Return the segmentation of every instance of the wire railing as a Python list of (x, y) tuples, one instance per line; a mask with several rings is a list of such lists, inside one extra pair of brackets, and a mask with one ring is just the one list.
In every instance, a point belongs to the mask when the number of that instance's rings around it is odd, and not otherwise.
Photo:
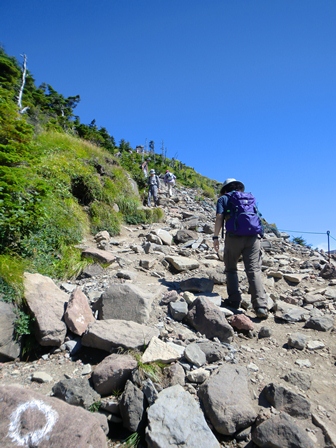
[(332, 238), (335, 242), (336, 240), (332, 235), (331, 235), (329, 230), (325, 232), (318, 232), (304, 231), (292, 230), (278, 229), (279, 231), (291, 233), (309, 234), (322, 235), (327, 235), (328, 252), (327, 250), (329, 260), (330, 262), (330, 254), (331, 256), (330, 249), (330, 238)]

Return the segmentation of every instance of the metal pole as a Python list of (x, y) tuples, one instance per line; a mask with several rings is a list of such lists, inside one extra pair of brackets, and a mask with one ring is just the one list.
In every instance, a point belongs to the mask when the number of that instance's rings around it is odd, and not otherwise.
[(330, 263), (330, 231), (327, 231), (328, 245), (328, 259)]

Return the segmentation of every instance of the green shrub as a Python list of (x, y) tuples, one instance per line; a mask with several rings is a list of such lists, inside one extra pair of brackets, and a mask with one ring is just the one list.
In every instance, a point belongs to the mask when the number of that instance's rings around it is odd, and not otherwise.
[(122, 220), (122, 214), (118, 213), (110, 206), (104, 203), (95, 200), (90, 206), (89, 212), (91, 219), (91, 230), (94, 235), (98, 232), (104, 230), (108, 231), (111, 236), (114, 236), (120, 233), (120, 227)]
[(16, 311), (17, 317), (14, 323), (14, 327), (15, 337), (18, 341), (22, 336), (26, 335), (30, 335), (34, 332), (34, 328), (35, 318), (34, 318), (25, 312), (25, 311), (19, 309)]
[(23, 274), (26, 269), (27, 265), (26, 261), (20, 258), (9, 255), (0, 255), (0, 296), (1, 300), (19, 305), (21, 304), (23, 293)]

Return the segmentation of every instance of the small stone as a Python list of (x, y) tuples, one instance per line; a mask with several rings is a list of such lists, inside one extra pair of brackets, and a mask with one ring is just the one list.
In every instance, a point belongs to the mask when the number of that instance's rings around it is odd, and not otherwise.
[(259, 331), (258, 336), (259, 339), (264, 338), (269, 338), (272, 334), (272, 330), (268, 327), (265, 326), (261, 327)]
[(83, 367), (81, 374), (84, 375), (90, 374), (92, 372), (92, 368), (90, 364), (85, 364)]
[(238, 330), (244, 330), (249, 331), (254, 329), (254, 325), (250, 318), (247, 316), (243, 314), (235, 314), (229, 321), (232, 326)]
[(310, 368), (311, 367), (311, 363), (308, 359), (304, 359), (304, 360), (299, 359), (295, 361), (295, 364), (300, 365), (298, 366), (303, 367)]
[(258, 372), (259, 371), (259, 367), (255, 364), (253, 363), (251, 363), (247, 365), (247, 369), (254, 372)]
[(45, 372), (36, 372), (34, 373), (33, 374), (31, 380), (40, 383), (48, 383), (52, 381), (53, 379), (50, 375)]
[(323, 342), (317, 341), (309, 341), (307, 344), (307, 349), (312, 350), (316, 350), (321, 349), (325, 347), (325, 344)]

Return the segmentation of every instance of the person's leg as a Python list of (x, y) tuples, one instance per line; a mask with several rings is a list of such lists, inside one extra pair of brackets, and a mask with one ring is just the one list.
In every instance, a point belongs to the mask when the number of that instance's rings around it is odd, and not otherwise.
[(152, 188), (150, 185), (148, 193), (148, 200), (147, 202), (149, 208), (151, 205)]
[(168, 194), (170, 198), (172, 195), (172, 189), (173, 185), (172, 183), (168, 183)]
[(258, 236), (252, 237), (244, 237), (246, 244), (242, 252), (245, 269), (247, 276), (249, 284), (249, 291), (251, 295), (252, 305), (255, 310), (259, 308), (267, 308), (267, 299), (265, 291), (263, 286), (261, 272), (261, 250), (260, 239)]
[(154, 205), (157, 206), (158, 204), (158, 189), (156, 185), (154, 185), (153, 188), (152, 195), (153, 193)]
[(225, 268), (227, 287), (228, 299), (227, 303), (231, 306), (238, 309), (241, 301), (241, 295), (239, 289), (239, 285), (237, 269), (237, 265), (239, 258), (241, 254), (242, 247), (241, 242), (241, 237), (234, 237), (227, 234), (225, 238), (224, 257)]

